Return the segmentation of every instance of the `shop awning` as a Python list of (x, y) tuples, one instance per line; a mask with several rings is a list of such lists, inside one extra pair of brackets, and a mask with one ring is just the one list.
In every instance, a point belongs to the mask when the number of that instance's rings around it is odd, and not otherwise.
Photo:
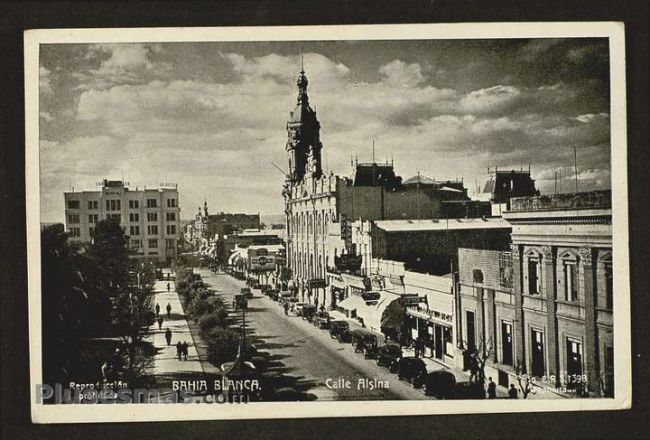
[(356, 295), (350, 295), (350, 296), (337, 304), (337, 306), (349, 311), (357, 310), (357, 314), (359, 314), (359, 310), (367, 307), (365, 301), (360, 296)]
[(367, 328), (376, 332), (381, 332), (382, 327), (400, 327), (403, 317), (398, 313), (393, 316), (393, 314), (384, 319), (386, 309), (392, 304), (400, 299), (400, 295), (384, 291), (381, 291), (379, 300), (370, 305), (366, 305), (364, 301), (364, 307), (357, 309), (357, 316), (362, 318)]

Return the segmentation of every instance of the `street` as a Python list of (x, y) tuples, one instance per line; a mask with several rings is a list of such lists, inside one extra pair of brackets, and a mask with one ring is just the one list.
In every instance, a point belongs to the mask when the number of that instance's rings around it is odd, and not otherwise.
[[(409, 383), (398, 380), (396, 375), (383, 368), (377, 366), (374, 360), (369, 360), (354, 351), (350, 343), (341, 343), (331, 338), (328, 331), (316, 328), (310, 323), (296, 316), (285, 316), (282, 308), (275, 302), (260, 294), (259, 290), (253, 290), (255, 297), (249, 301), (246, 316), (247, 336), (260, 352), (266, 353), (267, 366), (266, 374), (275, 376), (276, 380), (298, 392), (304, 400), (354, 400), (427, 399), (420, 390), (414, 389)], [(224, 273), (214, 274), (206, 269), (198, 270), (206, 284), (224, 298), (227, 304), (232, 302), (232, 297), (246, 284)]]

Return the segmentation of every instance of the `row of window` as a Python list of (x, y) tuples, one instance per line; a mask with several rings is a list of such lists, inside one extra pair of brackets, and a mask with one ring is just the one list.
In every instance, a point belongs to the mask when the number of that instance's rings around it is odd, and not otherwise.
[[(158, 235), (158, 225), (147, 225), (147, 235)], [(130, 226), (129, 229), (130, 236), (140, 236), (140, 226)], [(166, 225), (166, 233), (169, 235), (175, 235), (177, 230), (175, 225)]]
[[(121, 210), (121, 199), (106, 199), (106, 211), (112, 211)], [(80, 209), (80, 200), (68, 200), (68, 209)], [(157, 199), (146, 199), (146, 208), (158, 208)], [(173, 198), (166, 199), (168, 209), (177, 207), (177, 199)], [(97, 200), (88, 201), (88, 210), (97, 210), (99, 205)], [(139, 209), (139, 200), (129, 200), (129, 209)]]
[(290, 232), (300, 234), (310, 234), (314, 233), (319, 234), (326, 235), (329, 222), (331, 221), (335, 221), (335, 217), (333, 212), (324, 214), (322, 212), (314, 215), (301, 213), (294, 215), (289, 219)]
[[(76, 224), (80, 223), (80, 214), (68, 214), (67, 219), (69, 224)], [(99, 219), (99, 214), (88, 214), (88, 223), (93, 224), (98, 223)], [(140, 220), (139, 213), (129, 213), (129, 222), (139, 222)], [(157, 222), (158, 218), (157, 213), (147, 213), (147, 221), (152, 222)], [(116, 221), (121, 222), (121, 214), (107, 214), (107, 219), (118, 220)], [(166, 221), (176, 221), (176, 213), (172, 212), (170, 213), (166, 213)]]
[[(137, 249), (142, 247), (142, 240), (138, 239), (130, 239), (130, 247), (133, 249)], [(148, 248), (158, 248), (158, 243), (159, 245), (158, 239), (147, 239)], [(165, 244), (167, 249), (171, 249), (175, 247), (176, 243), (175, 239), (166, 239)]]

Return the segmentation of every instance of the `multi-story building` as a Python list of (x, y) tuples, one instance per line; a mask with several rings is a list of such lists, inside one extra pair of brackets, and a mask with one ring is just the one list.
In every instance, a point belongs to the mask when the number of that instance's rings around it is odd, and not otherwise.
[(73, 241), (91, 242), (95, 225), (102, 220), (114, 220), (122, 226), (129, 237), (129, 246), (136, 257), (155, 259), (159, 261), (170, 261), (176, 259), (178, 241), (181, 236), (178, 190), (176, 186), (171, 187), (132, 189), (125, 182), (104, 180), (99, 191), (64, 192), (66, 229)]
[(576, 392), (607, 396), (613, 395), (613, 291), (611, 191), (515, 198), (510, 199), (510, 208), (503, 216), (512, 226), (512, 247), (510, 251), (463, 249), (459, 250), (458, 315), (458, 344), (462, 349), (483, 350), (490, 356), (487, 374), (496, 376), (500, 385), (507, 386), (517, 374), (527, 374), (537, 379), (536, 383), (570, 393)]

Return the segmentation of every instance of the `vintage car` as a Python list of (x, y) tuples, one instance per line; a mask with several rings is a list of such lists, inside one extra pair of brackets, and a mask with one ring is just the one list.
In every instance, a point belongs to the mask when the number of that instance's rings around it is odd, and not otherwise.
[(240, 294), (238, 294), (234, 296), (233, 303), (233, 307), (235, 311), (239, 310), (248, 308), (247, 307), (247, 303), (248, 303), (247, 299), (244, 295)]
[(450, 399), (455, 397), (456, 381), (454, 374), (448, 371), (440, 370), (441, 371), (436, 371), (426, 374), (422, 380), (421, 386), (424, 394), (433, 396), (439, 399)]
[(400, 346), (396, 344), (389, 344), (382, 346), (377, 349), (376, 359), (377, 365), (381, 366), (386, 367), (392, 372), (396, 372), (398, 361), (402, 356), (402, 351)]
[(302, 310), (305, 305), (308, 305), (305, 303), (301, 302), (293, 303), (289, 302), (289, 307), (293, 306), (292, 310), (295, 314), (297, 316), (302, 316)]
[(363, 353), (365, 358), (371, 358), (375, 356), (377, 348), (379, 344), (378, 335), (368, 330), (362, 329), (355, 329), (350, 332), (351, 341), (355, 352), (359, 353)]
[(316, 305), (310, 304), (305, 304), (302, 308), (301, 313), (302, 319), (306, 320), (310, 322), (314, 319), (313, 318), (317, 311), (317, 309)]
[(240, 289), (240, 294), (244, 295), (247, 299), (251, 299), (253, 298), (253, 294), (251, 289), (246, 287)]
[(274, 301), (278, 301), (279, 295), (279, 290), (277, 289), (268, 289), (265, 294), (272, 300)]
[(272, 286), (268, 284), (263, 284), (265, 285), (261, 285), (260, 288), (262, 294), (266, 294), (267, 291), (273, 288), (272, 287)]
[(330, 321), (330, 325), (329, 332), (331, 337), (337, 339), (341, 342), (345, 342), (350, 340), (350, 335), (349, 322), (342, 320), (334, 320)]
[(321, 329), (325, 329), (329, 328), (330, 317), (328, 312), (324, 311), (320, 311), (315, 314), (315, 315), (312, 320), (312, 323), (317, 327)]
[(419, 388), (422, 384), (423, 380), (427, 373), (426, 365), (422, 359), (414, 357), (403, 357), (398, 360), (396, 372), (399, 379), (404, 379), (411, 383), (415, 388)]
[(486, 392), (482, 384), (478, 383), (466, 382), (457, 382), (454, 391), (453, 399), (486, 399)]
[(297, 299), (291, 292), (287, 291), (281, 291), (279, 295), (279, 299), (278, 301), (280, 305), (282, 305), (286, 302), (293, 302), (295, 301), (290, 301), (295, 298), (297, 303)]

